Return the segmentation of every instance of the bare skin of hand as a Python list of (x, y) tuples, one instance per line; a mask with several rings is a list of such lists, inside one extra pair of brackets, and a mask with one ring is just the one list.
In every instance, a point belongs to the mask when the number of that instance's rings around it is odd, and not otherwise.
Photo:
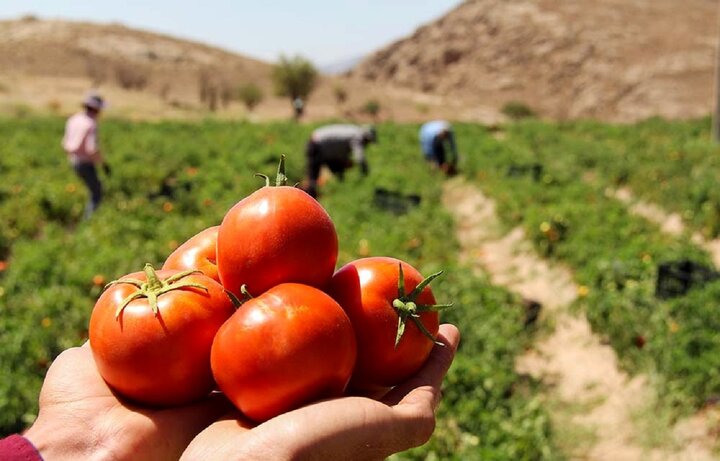
[(194, 437), (232, 407), (222, 395), (215, 395), (201, 402), (181, 407), (166, 409), (150, 409), (138, 407), (121, 400), (112, 392), (97, 371), (88, 343), (83, 346), (66, 350), (54, 361), (46, 377), (40, 395), (40, 409), (38, 419), (24, 435), (35, 445), (45, 460), (177, 460)]
[(391, 454), (424, 444), (432, 435), (435, 425), (435, 412), (441, 397), (441, 383), (453, 359), (461, 336), (454, 325), (441, 325), (439, 339), (446, 346), (434, 348), (427, 363), (417, 375), (395, 388), (379, 401), (363, 397), (347, 397), (318, 402), (279, 416), (253, 428), (250, 423), (239, 418), (237, 413), (232, 413), (212, 424), (193, 440), (182, 457), (182, 461), (217, 460), (324, 460), (332, 459), (353, 460), (382, 460)]

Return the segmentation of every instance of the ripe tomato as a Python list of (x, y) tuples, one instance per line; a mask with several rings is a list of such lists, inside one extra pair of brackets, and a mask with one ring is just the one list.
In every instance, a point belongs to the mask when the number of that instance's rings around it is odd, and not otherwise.
[(327, 284), (332, 276), (337, 261), (338, 241), (334, 224), (325, 209), (312, 197), (298, 188), (285, 186), (284, 160), (281, 160), (276, 187), (265, 186), (237, 203), (225, 216), (218, 231), (217, 252), (218, 271), (223, 287), (239, 296), (243, 284), (252, 295), (257, 295), (281, 283), (294, 282), (322, 288)]
[(425, 362), (430, 353), (439, 329), (439, 316), (437, 310), (451, 305), (436, 305), (434, 296), (427, 284), (441, 273), (433, 274), (425, 280), (413, 266), (394, 258), (386, 257), (369, 257), (350, 262), (335, 273), (327, 290), (347, 313), (353, 325), (357, 339), (358, 355), (350, 386), (355, 390), (368, 391), (397, 385), (415, 374)]
[(173, 251), (167, 259), (161, 269), (193, 270), (196, 269), (202, 271), (204, 274), (218, 282), (220, 281), (217, 268), (216, 247), (217, 237), (219, 226), (214, 226), (208, 228), (193, 236)]
[(219, 387), (232, 402), (249, 418), (261, 422), (315, 400), (342, 395), (350, 378), (356, 358), (356, 343), (351, 323), (344, 311), (330, 296), (315, 288), (303, 284), (287, 283), (278, 285), (243, 304), (219, 330), (212, 345), (211, 360), (212, 371)]
[(210, 350), (215, 333), (234, 312), (234, 305), (221, 285), (205, 275), (173, 270), (154, 271), (148, 263), (143, 272), (129, 274), (112, 283), (99, 298), (94, 307), (89, 324), (89, 340), (99, 372), (111, 387), (126, 398), (144, 404), (162, 406), (182, 405), (206, 396), (214, 387), (210, 364)]

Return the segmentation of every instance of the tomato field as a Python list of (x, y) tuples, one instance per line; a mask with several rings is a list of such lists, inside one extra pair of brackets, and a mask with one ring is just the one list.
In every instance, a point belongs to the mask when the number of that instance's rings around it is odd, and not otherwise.
[[(0, 429), (4, 435), (20, 430), (36, 418), (38, 390), (49, 364), (63, 349), (85, 342), (91, 310), (106, 283), (151, 263), (157, 268), (177, 246), (206, 227), (219, 225), (226, 212), (238, 201), (265, 183), (253, 173), (274, 174), (280, 154), (286, 154), (289, 181), (301, 181), (304, 171), (304, 146), (313, 126), (284, 122), (260, 124), (207, 121), (197, 123), (102, 120), (101, 141), (113, 175), (102, 177), (106, 196), (95, 216), (82, 222), (86, 191), (69, 166), (59, 145), (64, 121), (58, 118), (0, 119), (0, 262)], [(486, 127), (469, 123), (455, 126), (461, 155), (460, 173), (498, 203), (498, 211), (508, 228), (521, 224), (541, 255), (569, 266), (584, 290), (575, 306), (591, 320), (593, 329), (610, 342), (628, 373), (652, 372), (663, 401), (680, 415), (690, 413), (720, 394), (720, 282), (697, 283), (689, 292), (658, 298), (656, 288), (659, 264), (684, 259), (711, 267), (710, 256), (686, 236), (669, 236), (610, 196), (607, 190), (627, 185), (638, 196), (681, 214), (688, 227), (712, 239), (720, 233), (719, 150), (709, 142), (709, 121), (673, 122), (652, 120), (628, 127), (586, 122), (556, 124), (530, 120), (502, 127), (502, 139)], [(441, 320), (457, 324), (464, 338), (445, 384), (435, 434), (427, 445), (399, 455), (399, 459), (492, 459), (543, 460), (562, 459), (548, 411), (538, 396), (539, 383), (514, 371), (515, 358), (531, 345), (537, 333), (525, 327), (522, 300), (461, 264), (453, 219), (441, 204), (443, 177), (423, 163), (417, 142), (417, 125), (385, 123), (378, 127), (379, 143), (368, 148), (370, 174), (366, 179), (352, 169), (343, 181), (332, 178), (322, 187), (320, 201), (333, 219), (339, 238), (339, 266), (362, 256), (393, 256), (407, 261), (424, 274), (445, 271), (432, 285), (438, 301), (453, 300), (456, 306), (441, 314)], [(379, 189), (417, 198), (401, 209), (377, 198)]]

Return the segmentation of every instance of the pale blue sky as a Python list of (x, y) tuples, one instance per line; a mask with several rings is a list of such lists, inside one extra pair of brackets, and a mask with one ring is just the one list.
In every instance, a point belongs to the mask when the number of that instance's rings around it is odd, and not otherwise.
[(186, 2), (170, 0), (101, 0), (79, 1), (55, 0), (0, 0), (0, 19), (10, 19), (31, 13), (43, 18), (58, 18), (104, 22), (120, 22), (126, 25), (201, 41), (268, 61), (275, 61), (280, 54), (302, 54), (321, 66), (366, 54), (394, 40), (410, 34), (420, 25), (440, 16), (461, 2), (460, 0), (366, 0), (362, 1), (304, 0), (257, 0), (249, 1), (209, 0)]

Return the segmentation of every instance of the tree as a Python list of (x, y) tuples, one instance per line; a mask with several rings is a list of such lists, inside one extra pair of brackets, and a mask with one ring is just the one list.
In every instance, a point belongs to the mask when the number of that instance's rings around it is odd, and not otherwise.
[(253, 83), (248, 83), (241, 86), (237, 89), (237, 94), (238, 98), (244, 103), (248, 111), (252, 112), (254, 108), (262, 101), (264, 96), (262, 91), (260, 87)]
[(276, 95), (283, 97), (288, 97), (292, 103), (298, 98), (306, 100), (316, 86), (319, 74), (314, 65), (308, 60), (300, 56), (296, 56), (291, 58), (281, 56), (278, 63), (273, 67), (272, 77)]
[(368, 99), (362, 108), (363, 112), (373, 117), (373, 118), (377, 118), (378, 115), (381, 109), (381, 103), (376, 99)]
[(343, 86), (338, 84), (334, 88), (334, 94), (336, 101), (338, 105), (342, 105), (346, 102), (348, 95), (346, 90)]

